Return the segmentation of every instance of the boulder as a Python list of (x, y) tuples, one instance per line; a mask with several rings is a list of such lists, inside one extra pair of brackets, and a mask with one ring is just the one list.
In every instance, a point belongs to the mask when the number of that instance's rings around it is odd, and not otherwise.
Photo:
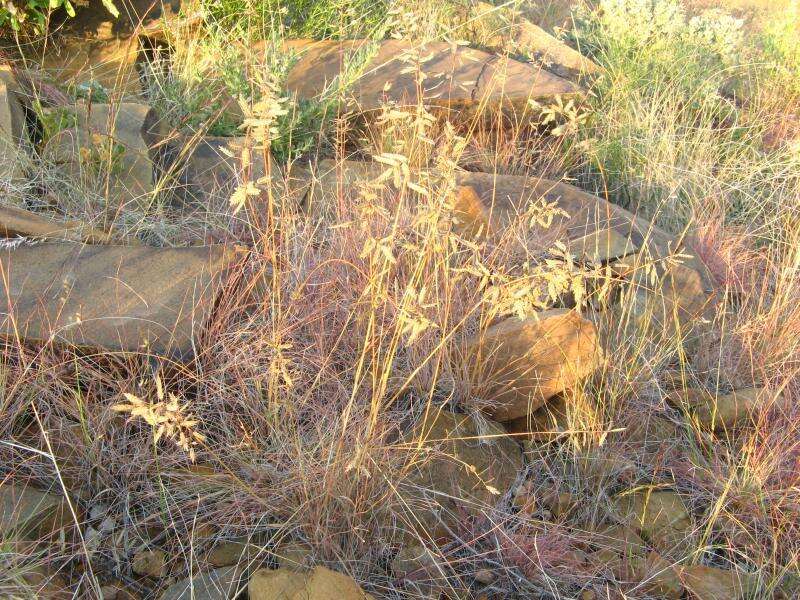
[(11, 206), (0, 206), (0, 237), (13, 238), (17, 237), (57, 239), (76, 242), (93, 243), (100, 243), (108, 239), (108, 235), (102, 231), (77, 221), (56, 221), (24, 209)]
[(132, 571), (138, 575), (155, 578), (162, 578), (166, 576), (167, 572), (167, 558), (166, 553), (162, 550), (157, 549), (141, 551), (135, 554), (131, 564)]
[[(454, 109), (477, 107), (512, 107), (525, 110), (529, 100), (574, 95), (582, 92), (578, 86), (540, 68), (505, 57), (494, 56), (479, 50), (443, 42), (433, 42), (423, 45), (407, 40), (388, 40), (377, 42), (366, 40), (325, 41), (290, 40), (285, 43), (287, 50), (297, 54), (298, 59), (287, 75), (287, 89), (302, 99), (317, 99), (338, 86), (359, 112), (375, 111), (388, 102), (403, 106), (414, 106), (421, 102), (426, 105)], [(426, 75), (419, 91), (417, 68)], [(350, 65), (350, 71), (342, 71), (342, 64)]]
[(685, 546), (693, 531), (692, 520), (682, 499), (677, 492), (669, 490), (655, 490), (651, 488), (638, 488), (632, 491), (619, 494), (613, 498), (614, 507), (621, 523), (636, 529), (654, 548), (663, 554), (668, 554)]
[(62, 496), (35, 489), (29, 485), (7, 481), (0, 485), (0, 536), (4, 539), (9, 538), (12, 534), (34, 539), (48, 537), (61, 530), (72, 522), (72, 518), (68, 505)]
[(492, 47), (513, 54), (521, 54), (541, 64), (550, 71), (562, 77), (572, 77), (583, 74), (597, 74), (600, 70), (598, 65), (523, 16), (516, 10), (507, 6), (498, 6), (482, 1), (475, 1), (468, 5), (469, 9), (465, 17), (465, 26), (472, 38), (478, 40), (483, 46)]
[(479, 421), (469, 415), (447, 412), (431, 406), (429, 411), (405, 437), (412, 451), (407, 462), (410, 470), (408, 477), (399, 488), (402, 504), (395, 509), (409, 525), (404, 537), (406, 541), (447, 539), (462, 526), (464, 515), (480, 518), (493, 508), (514, 483), (522, 467), (522, 455), (518, 444), (508, 437), (500, 425), (483, 419)]
[(7, 65), (0, 65), (0, 182), (14, 182), (24, 178), (29, 159), (25, 150), (28, 145), (24, 110), (20, 100), (21, 90), (11, 67)]
[(189, 134), (179, 134), (175, 140), (167, 139), (164, 144), (169, 148), (159, 167), (166, 186), (173, 186), (176, 195), (182, 203), (207, 207), (222, 204), (227, 205), (236, 187), (246, 181), (257, 181), (266, 176), (272, 166), (268, 166), (262, 151), (250, 151), (249, 167), (246, 168), (241, 156), (246, 147), (246, 140), (242, 137), (201, 136)]
[(694, 565), (679, 568), (680, 578), (688, 593), (690, 598), (694, 600), (733, 600), (742, 599), (749, 596), (751, 585), (751, 578), (748, 574), (702, 565)]
[(684, 591), (684, 587), (677, 568), (671, 561), (667, 560), (654, 551), (650, 551), (645, 558), (634, 561), (633, 569), (634, 573), (634, 579), (639, 583), (635, 586), (637, 591), (642, 591), (652, 596), (666, 600), (682, 600)]
[(569, 426), (568, 419), (568, 410), (566, 397), (562, 394), (558, 394), (541, 407), (529, 414), (510, 420), (504, 424), (508, 432), (518, 439), (525, 439), (545, 442), (559, 438)]
[(255, 543), (251, 543), (251, 539), (246, 537), (228, 540), (221, 540), (216, 543), (207, 554), (206, 559), (211, 566), (218, 567), (229, 566), (241, 564), (246, 565), (257, 559), (261, 551), (261, 547)]
[(627, 290), (620, 303), (620, 309), (627, 320), (639, 330), (652, 333), (661, 333), (666, 337), (684, 336), (705, 320), (713, 318), (714, 294), (706, 268), (693, 256), (670, 261), (670, 254), (648, 249), (612, 263), (612, 267), (617, 276), (627, 281)]
[(156, 189), (155, 173), (157, 158), (153, 147), (158, 137), (161, 125), (154, 110), (145, 104), (133, 103), (107, 104), (94, 103), (90, 104), (78, 104), (74, 109), (74, 126), (65, 128), (57, 132), (47, 141), (43, 154), (46, 160), (59, 166), (73, 180), (103, 196), (113, 217), (116, 211), (127, 205), (135, 208), (146, 207), (153, 202)]
[(242, 574), (241, 570), (236, 567), (227, 567), (201, 573), (173, 584), (166, 589), (160, 597), (160, 600), (232, 600), (239, 596), (244, 586), (241, 582)]
[(178, 358), (188, 358), (193, 354), (195, 340), (209, 319), (224, 272), (232, 265), (235, 253), (220, 246), (183, 248), (165, 248), (121, 246), (83, 246), (65, 243), (43, 243), (36, 245), (25, 245), (0, 251), (0, 267), (5, 276), (0, 281), (0, 292), (5, 303), (1, 311), (4, 315), (0, 336), (17, 341), (47, 342), (52, 340), (76, 346), (113, 351), (150, 353)]
[(771, 397), (769, 392), (763, 387), (752, 387), (733, 391), (727, 394), (716, 396), (703, 389), (691, 388), (673, 391), (666, 398), (673, 404), (687, 409), (697, 421), (700, 426), (706, 429), (716, 431), (724, 431), (732, 428), (748, 420), (750, 416), (767, 406)]
[(274, 570), (260, 569), (253, 574), (248, 585), (249, 600), (370, 600), (372, 596), (364, 592), (354, 580), (348, 576), (323, 567), (316, 567), (309, 572), (302, 572), (294, 570), (281, 568)]
[(543, 406), (548, 399), (565, 390), (576, 387), (600, 366), (602, 357), (594, 325), (574, 311), (562, 309), (551, 309), (522, 320), (512, 316), (468, 340), (466, 351), (470, 366), (470, 379), (476, 396), (492, 401), (494, 405), (488, 412), (495, 421), (506, 422), (525, 417)]
[(648, 552), (646, 544), (632, 527), (616, 524), (614, 525), (604, 525), (596, 529), (591, 537), (591, 546), (595, 549), (588, 557), (591, 562), (609, 571), (619, 580), (630, 580), (633, 576), (634, 569), (644, 561)]
[(98, 84), (112, 96), (118, 97), (140, 95), (142, 91), (137, 63), (144, 58), (147, 46), (142, 44), (140, 34), (145, 36), (152, 31), (158, 31), (161, 20), (174, 18), (180, 8), (180, 0), (114, 0), (120, 14), (116, 19), (102, 4), (101, 0), (89, 0), (87, 7), (77, 9), (75, 17), (51, 25), (50, 31), (55, 32), (44, 49), (37, 48), (26, 57), (35, 62), (40, 59), (42, 69), (60, 83), (75, 86), (90, 86)]

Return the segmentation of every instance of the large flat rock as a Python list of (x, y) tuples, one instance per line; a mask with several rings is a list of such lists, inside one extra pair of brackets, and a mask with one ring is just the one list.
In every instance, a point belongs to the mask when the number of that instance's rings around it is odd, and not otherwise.
[[(331, 41), (289, 40), (286, 47), (300, 56), (288, 75), (286, 83), (288, 89), (304, 99), (316, 99), (323, 95), (327, 89), (340, 87), (345, 90), (344, 96), (353, 100), (359, 111), (378, 110), (383, 104), (415, 105), (422, 101), (425, 105), (452, 108), (491, 106), (525, 107), (528, 100), (581, 93), (578, 86), (541, 68), (505, 57), (493, 55), (479, 50), (442, 42), (434, 42), (423, 45), (407, 40), (390, 40), (379, 42), (364, 40)], [(420, 86), (418, 72), (426, 74)]]
[(75, 221), (57, 221), (18, 207), (0, 205), (0, 237), (12, 238), (19, 237), (28, 237), (58, 239), (91, 243), (98, 243), (108, 239), (108, 235), (83, 223)]
[(21, 90), (14, 74), (10, 67), (6, 65), (0, 65), (0, 181), (15, 181), (23, 178), (25, 167), (28, 161), (25, 149), (27, 142), (27, 137), (25, 129), (25, 116), (19, 97)]
[(13, 340), (45, 342), (51, 340), (76, 346), (114, 351), (140, 352), (176, 358), (189, 358), (193, 352), (194, 343), (210, 316), (222, 275), (234, 258), (233, 252), (219, 246), (168, 249), (164, 248), (120, 246), (88, 246), (65, 243), (38, 244), (0, 251), (0, 291), (3, 299), (0, 305), (0, 335)]

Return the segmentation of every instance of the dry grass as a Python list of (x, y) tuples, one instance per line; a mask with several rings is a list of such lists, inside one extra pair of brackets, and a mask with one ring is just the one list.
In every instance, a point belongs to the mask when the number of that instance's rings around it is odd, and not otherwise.
[[(290, 540), (310, 547), (310, 560), (350, 574), (378, 597), (417, 597), (430, 581), (473, 598), (486, 589), (497, 597), (572, 597), (589, 588), (602, 597), (648, 597), (642, 588), (616, 582), (596, 552), (607, 545), (596, 529), (610, 516), (612, 495), (633, 485), (668, 485), (679, 491), (694, 516), (694, 531), (672, 561), (715, 565), (751, 573), (757, 582), (751, 598), (771, 598), (777, 586), (796, 585), (800, 554), (800, 160), (791, 148), (765, 152), (760, 143), (782, 95), (770, 80), (759, 84), (732, 128), (709, 104), (692, 114), (676, 98), (675, 80), (658, 89), (610, 93), (608, 79), (597, 84), (591, 122), (561, 137), (524, 127), (493, 128), (487, 114), (455, 129), (420, 108), (372, 123), (360, 152), (379, 156), (383, 178), (323, 196), (315, 211), (299, 210), (279, 175), (235, 206), (216, 206), (193, 218), (163, 210), (122, 213), (120, 233), (163, 245), (190, 243), (211, 236), (251, 246), (247, 270), (224, 294), (192, 365), (160, 364), (143, 356), (77, 355), (59, 348), (4, 346), (0, 362), (0, 478), (65, 488), (79, 508), (81, 537), (49, 545), (41, 554), (0, 539), (0, 596), (32, 598), (24, 573), (43, 564), (75, 583), (75, 597), (94, 598), (112, 578), (146, 595), (164, 584), (132, 577), (129, 558), (138, 550), (159, 546), (167, 551), (169, 572), (178, 578), (205, 567), (206, 551), (222, 540), (248, 536), (259, 551), (243, 560), (274, 565), (283, 544)], [(609, 330), (607, 361), (594, 378), (568, 397), (566, 423), (550, 443), (526, 444), (525, 484), (532, 501), (522, 510), (508, 493), (482, 509), (483, 518), (464, 518), (448, 544), (433, 544), (415, 531), (414, 470), (437, 456), (406, 435), (418, 417), (438, 407), (476, 414), (491, 401), (470, 383), (462, 350), (465, 338), (505, 315), (538, 309), (538, 283), (520, 265), (541, 263), (549, 249), (531, 241), (527, 225), (540, 209), (535, 200), (498, 241), (476, 243), (459, 235), (448, 210), (456, 167), (511, 174), (571, 175), (591, 189), (633, 202), (675, 230), (687, 228), (692, 248), (713, 273), (720, 305), (698, 351), (686, 355), (681, 341), (618, 325), (633, 319), (625, 296), (614, 313), (593, 316)], [(770, 402), (752, 423), (714, 438), (665, 400), (677, 372), (684, 381), (720, 392), (756, 384), (768, 387)], [(128, 394), (148, 403), (174, 397), (183, 412), (174, 423), (194, 444), (181, 444), (138, 416), (114, 410), (131, 401)], [(435, 569), (399, 580), (387, 565), (408, 536), (427, 542)], [(247, 134), (265, 152), (275, 140), (276, 106), (257, 106)], [(336, 166), (351, 153), (352, 123), (335, 121), (329, 138)], [(613, 85), (631, 80), (627, 63), (599, 53)], [(61, 206), (68, 215), (93, 219), (78, 189)], [(475, 573), (489, 567), (496, 577), (487, 589), (475, 584)], [(440, 176), (428, 179), (408, 165), (431, 164)], [(642, 151), (620, 157), (612, 152), (621, 141)], [(566, 506), (555, 512), (549, 498), (568, 493)], [(640, 129), (630, 138), (619, 133), (634, 121)]]

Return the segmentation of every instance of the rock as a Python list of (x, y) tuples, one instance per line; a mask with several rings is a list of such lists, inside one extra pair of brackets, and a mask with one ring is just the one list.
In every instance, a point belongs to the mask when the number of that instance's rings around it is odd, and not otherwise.
[(286, 569), (278, 569), (274, 570), (260, 569), (253, 574), (248, 586), (249, 600), (367, 600), (373, 597), (363, 592), (356, 582), (350, 577), (323, 567), (316, 567), (311, 571), (307, 573)]
[(614, 504), (622, 523), (634, 528), (661, 553), (668, 554), (685, 545), (692, 532), (692, 520), (679, 494), (670, 490), (655, 490), (648, 488), (642, 488), (620, 494), (614, 498)]
[(180, 134), (174, 141), (167, 140), (169, 154), (160, 167), (166, 181), (176, 181), (175, 192), (183, 204), (193, 204), (205, 207), (212, 207), (221, 203), (227, 206), (230, 198), (237, 186), (246, 181), (258, 181), (268, 173), (268, 166), (262, 151), (250, 151), (250, 164), (246, 171), (242, 158), (242, 154), (245, 147), (245, 138), (208, 136), (199, 137), (187, 134)]
[(685, 589), (675, 565), (662, 557), (656, 551), (650, 551), (644, 560), (635, 561), (634, 566), (635, 579), (640, 583), (635, 587), (637, 591), (642, 591), (650, 595), (666, 600), (681, 600)]
[(137, 103), (104, 104), (103, 103), (80, 104), (75, 107), (75, 125), (56, 132), (46, 143), (43, 154), (46, 160), (59, 166), (67, 176), (104, 197), (112, 217), (124, 206), (139, 208), (148, 206), (154, 199), (156, 184), (154, 177), (156, 165), (155, 151), (151, 151), (161, 125), (153, 109), (146, 105)]
[(115, 4), (120, 13), (118, 18), (114, 18), (103, 6), (100, 0), (89, 0), (89, 7), (77, 10), (74, 18), (51, 24), (50, 31), (55, 33), (45, 49), (30, 53), (26, 58), (35, 61), (41, 57), (41, 68), (52, 76), (55, 81), (73, 86), (90, 86), (99, 84), (105, 90), (116, 96), (140, 95), (142, 90), (136, 64), (145, 59), (147, 47), (141, 43), (140, 34), (146, 35), (152, 29), (157, 29), (162, 19), (174, 18), (180, 7), (180, 0), (167, 0), (156, 2), (149, 0), (117, 0)]
[(700, 426), (708, 430), (723, 431), (730, 429), (743, 422), (767, 404), (770, 397), (769, 391), (761, 387), (754, 387), (737, 390), (730, 393), (715, 397), (705, 390), (694, 388), (685, 389), (669, 393), (667, 398), (671, 403), (688, 409)]
[(635, 252), (638, 248), (629, 236), (620, 234), (616, 229), (602, 229), (578, 238), (569, 240), (567, 247), (572, 256), (578, 260), (587, 261), (597, 264), (606, 263), (614, 259), (620, 258)]
[(162, 578), (166, 576), (167, 572), (167, 558), (165, 552), (156, 548), (155, 550), (142, 551), (135, 554), (131, 565), (133, 572), (139, 575), (155, 578)]
[(591, 544), (596, 550), (589, 555), (589, 560), (597, 566), (609, 570), (618, 580), (626, 580), (630, 579), (636, 566), (642, 564), (648, 552), (646, 544), (631, 526), (618, 525), (605, 525), (596, 529), (591, 539)]
[[(25, 568), (22, 578), (26, 585), (31, 587), (35, 595), (30, 597), (40, 600), (72, 600), (74, 596), (65, 579), (59, 573), (55, 573), (41, 566), (30, 568)], [(17, 597), (12, 594), (11, 598)]]
[(680, 579), (693, 600), (734, 600), (746, 597), (749, 592), (750, 584), (750, 578), (748, 574), (701, 565), (695, 565), (679, 568)]
[(0, 65), (0, 182), (12, 183), (24, 179), (26, 167), (30, 161), (25, 150), (28, 145), (25, 116), (23, 107), (20, 101), (21, 90), (10, 66), (6, 65)]
[(465, 515), (480, 517), (493, 507), (512, 486), (522, 467), (522, 456), (519, 446), (507, 436), (501, 426), (490, 421), (479, 422), (469, 415), (450, 413), (432, 406), (429, 413), (421, 419), (406, 437), (412, 449), (420, 448), (409, 457), (410, 476), (399, 489), (403, 502), (396, 509), (410, 526), (406, 534), (406, 540), (446, 539), (450, 537), (449, 530), (459, 530)]
[(309, 559), (313, 558), (313, 551), (310, 546), (301, 542), (293, 541), (289, 541), (291, 542), (279, 544), (274, 553), (279, 568), (294, 569), (300, 569), (308, 566)]
[(563, 394), (558, 394), (541, 407), (530, 414), (510, 420), (504, 424), (508, 432), (516, 438), (541, 442), (545, 442), (557, 439), (562, 436), (569, 427), (567, 401)]
[(474, 577), (476, 582), (485, 585), (489, 585), (495, 581), (497, 577), (496, 573), (490, 569), (484, 569), (477, 570)]
[(35, 489), (31, 486), (6, 480), (0, 487), (0, 535), (5, 539), (14, 534), (33, 539), (48, 537), (55, 534), (71, 524), (73, 520), (68, 505), (62, 496)]
[(596, 74), (600, 69), (595, 63), (527, 19), (512, 8), (495, 6), (487, 2), (480, 1), (471, 3), (467, 24), (474, 38), (477, 37), (484, 46), (493, 47), (511, 53), (523, 54), (541, 63), (549, 70), (562, 77), (570, 77), (581, 74)]
[(76, 221), (56, 221), (27, 210), (11, 206), (0, 206), (0, 236), (8, 238), (21, 237), (49, 238), (88, 243), (100, 243), (108, 239), (108, 235), (102, 231)]
[(471, 367), (470, 377), (477, 395), (497, 403), (489, 412), (492, 418), (500, 422), (507, 422), (533, 413), (554, 395), (576, 386), (600, 365), (602, 352), (598, 345), (594, 325), (574, 311), (554, 308), (523, 320), (513, 317), (489, 328), (485, 333), (477, 335), (468, 342), (467, 351)]
[[(526, 108), (530, 99), (575, 95), (581, 92), (578, 86), (544, 70), (506, 57), (493, 56), (482, 51), (444, 42), (432, 42), (423, 46), (408, 40), (389, 40), (378, 42), (363, 40), (332, 41), (290, 40), (285, 43), (287, 49), (300, 57), (289, 72), (286, 81), (287, 89), (302, 99), (317, 99), (333, 82), (334, 90), (342, 75), (341, 68), (343, 63), (362, 65), (357, 73), (346, 73), (345, 97), (351, 98), (360, 113), (377, 110), (387, 102), (405, 106), (416, 106), (420, 101), (429, 106), (438, 106), (456, 109), (480, 106)], [(416, 70), (417, 65), (426, 75), (419, 98)]]
[(194, 353), (194, 341), (208, 320), (224, 273), (233, 264), (234, 252), (221, 246), (183, 248), (166, 248), (119, 246), (85, 246), (61, 243), (44, 243), (0, 251), (0, 266), (5, 275), (0, 282), (0, 291), (6, 304), (0, 312), (8, 314), (0, 330), (0, 335), (15, 340), (38, 342), (56, 341), (76, 346), (126, 352), (144, 352), (187, 359)]
[(666, 260), (666, 254), (654, 255), (648, 250), (614, 262), (612, 266), (617, 275), (629, 281), (629, 293), (623, 297), (620, 306), (631, 323), (640, 330), (653, 333), (662, 332), (665, 336), (674, 338), (678, 332), (683, 334), (690, 330), (700, 321), (713, 317), (713, 294), (705, 268), (694, 257), (684, 258), (685, 264), (672, 260)]
[(230, 540), (221, 540), (210, 550), (206, 557), (207, 561), (211, 566), (220, 567), (242, 564), (246, 565), (257, 559), (261, 549), (258, 545), (251, 543), (250, 538), (244, 538)]
[(160, 597), (160, 600), (232, 600), (238, 596), (244, 587), (241, 581), (242, 571), (236, 567), (226, 567), (208, 572), (201, 573), (193, 577), (182, 580), (168, 587)]

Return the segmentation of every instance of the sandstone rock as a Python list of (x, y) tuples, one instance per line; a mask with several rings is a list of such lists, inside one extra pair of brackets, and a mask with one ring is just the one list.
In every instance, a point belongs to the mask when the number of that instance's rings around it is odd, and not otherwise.
[(160, 124), (153, 110), (148, 105), (133, 103), (107, 104), (80, 104), (75, 107), (75, 126), (58, 131), (47, 143), (44, 152), (45, 159), (57, 165), (65, 171), (65, 175), (104, 196), (113, 217), (120, 206), (129, 205), (136, 207), (146, 206), (153, 201), (156, 188), (154, 155), (151, 151)]
[(56, 221), (27, 210), (11, 206), (0, 206), (0, 236), (9, 238), (18, 237), (28, 237), (58, 239), (88, 243), (100, 243), (108, 238), (107, 234), (99, 230), (76, 221)]
[(562, 436), (569, 427), (567, 401), (562, 393), (552, 398), (545, 404), (530, 414), (510, 420), (504, 424), (509, 433), (518, 439), (525, 439), (542, 442), (554, 440)]
[[(27, 586), (30, 586), (35, 594), (34, 598), (38, 600), (72, 600), (74, 596), (65, 579), (61, 575), (43, 567), (35, 567), (31, 569), (25, 569), (22, 578)], [(17, 598), (12, 595), (11, 598)]]
[(542, 63), (547, 69), (560, 76), (567, 77), (583, 74), (596, 74), (600, 69), (596, 64), (574, 49), (525, 18), (517, 11), (507, 7), (499, 7), (483, 1), (472, 2), (467, 24), (483, 45), (497, 48), (512, 53), (522, 53)]
[(635, 252), (638, 248), (629, 236), (620, 234), (616, 229), (602, 229), (575, 239), (570, 239), (567, 245), (568, 250), (576, 259), (593, 262), (597, 264), (609, 262), (611, 260), (620, 258)]
[(0, 181), (12, 182), (23, 179), (25, 175), (25, 168), (29, 161), (25, 150), (28, 145), (25, 116), (19, 97), (21, 91), (13, 72), (9, 65), (0, 65)]
[(67, 504), (62, 496), (38, 490), (29, 485), (6, 481), (0, 487), (0, 535), (5, 539), (14, 534), (34, 539), (47, 537), (61, 530), (72, 522), (72, 517)]
[(635, 561), (634, 567), (635, 579), (639, 582), (635, 589), (643, 591), (650, 595), (667, 600), (681, 600), (684, 592), (684, 587), (675, 565), (662, 557), (656, 551), (650, 551), (644, 560)]
[(141, 551), (135, 554), (131, 564), (132, 571), (138, 575), (156, 578), (162, 578), (166, 576), (167, 572), (167, 558), (165, 552), (158, 549), (153, 550)]
[(472, 339), (467, 348), (471, 366), (471, 380), (478, 396), (494, 401), (498, 405), (489, 412), (492, 418), (502, 423), (531, 414), (557, 393), (576, 386), (599, 366), (602, 353), (597, 343), (595, 328), (592, 323), (580, 317), (577, 312), (554, 308), (524, 320), (509, 318)]
[[(332, 84), (345, 86), (345, 96), (351, 98), (360, 112), (376, 110), (388, 101), (402, 105), (415, 105), (421, 101), (427, 105), (454, 108), (481, 106), (526, 107), (529, 99), (580, 94), (578, 86), (544, 70), (509, 58), (490, 55), (482, 51), (442, 42), (432, 42), (422, 47), (417, 43), (406, 40), (389, 40), (378, 42), (363, 40), (329, 41), (291, 40), (286, 43), (287, 49), (298, 54), (299, 58), (287, 76), (287, 88), (301, 99), (316, 99)], [(422, 83), (422, 95), (419, 97), (416, 72), (417, 64), (426, 77)], [(342, 74), (343, 63), (362, 66), (359, 71)]]
[(668, 337), (685, 333), (699, 321), (712, 317), (713, 295), (705, 269), (696, 259), (690, 258), (684, 263), (664, 260), (665, 256), (654, 256), (643, 252), (615, 262), (613, 266), (619, 275), (629, 280), (630, 293), (622, 299), (621, 308), (633, 324), (643, 331), (663, 331)]
[(589, 557), (590, 561), (598, 566), (609, 570), (618, 580), (628, 580), (633, 577), (633, 573), (637, 566), (643, 563), (648, 551), (645, 543), (632, 527), (618, 525), (605, 525), (597, 528), (591, 539), (591, 545), (597, 549)]
[(313, 551), (311, 547), (306, 544), (295, 541), (279, 544), (274, 553), (279, 568), (294, 569), (300, 569), (307, 566), (309, 561), (313, 556)]
[(373, 597), (363, 592), (356, 582), (350, 577), (323, 567), (316, 567), (311, 571), (306, 573), (285, 569), (270, 570), (262, 569), (255, 572), (251, 578), (248, 586), (249, 600), (367, 600)]
[(169, 153), (160, 168), (164, 174), (164, 179), (176, 181), (175, 192), (183, 203), (204, 206), (213, 206), (220, 203), (227, 204), (236, 187), (245, 181), (257, 181), (266, 176), (269, 169), (262, 151), (249, 151), (250, 163), (247, 168), (242, 160), (242, 154), (245, 149), (245, 138), (208, 136), (198, 137), (194, 135), (183, 134), (173, 141), (168, 139)]
[(252, 543), (251, 538), (241, 538), (230, 540), (221, 540), (211, 549), (207, 555), (206, 560), (211, 566), (218, 567), (237, 565), (247, 565), (258, 558), (261, 548), (256, 544)]
[(409, 457), (411, 474), (400, 490), (404, 502), (397, 508), (411, 528), (405, 536), (410, 539), (443, 539), (451, 537), (448, 529), (457, 530), (462, 523), (464, 515), (481, 516), (498, 502), (511, 487), (522, 467), (522, 455), (518, 445), (508, 437), (498, 424), (487, 421), (482, 425), (468, 415), (450, 413), (431, 407), (431, 412), (416, 425), (406, 438), (411, 447), (420, 449)]
[(242, 572), (236, 567), (227, 567), (207, 572), (201, 573), (173, 584), (160, 596), (160, 600), (232, 600), (237, 597), (244, 586), (240, 583)]
[(167, 0), (155, 2), (148, 0), (119, 0), (115, 3), (120, 14), (116, 19), (103, 6), (100, 0), (90, 0), (89, 6), (76, 11), (76, 16), (61, 23), (52, 23), (50, 31), (56, 33), (43, 51), (29, 53), (27, 58), (35, 61), (41, 57), (41, 67), (58, 82), (75, 86), (82, 85), (99, 84), (114, 96), (137, 95), (142, 92), (136, 63), (144, 58), (144, 48), (140, 42), (140, 34), (146, 35), (152, 29), (157, 28), (162, 19), (173, 18), (180, 8), (180, 0)]
[(644, 488), (620, 494), (614, 498), (615, 508), (623, 523), (633, 527), (660, 552), (667, 554), (685, 545), (692, 532), (692, 520), (679, 494), (675, 491)]
[(769, 393), (765, 388), (756, 387), (737, 390), (730, 393), (715, 397), (704, 389), (691, 388), (673, 392), (668, 395), (668, 400), (672, 403), (688, 409), (697, 420), (700, 426), (707, 429), (717, 431), (724, 431), (744, 422), (754, 413), (767, 404), (770, 397)]
[(234, 261), (234, 253), (220, 246), (169, 249), (165, 248), (106, 246), (82, 246), (71, 244), (46, 243), (3, 250), (0, 254), (0, 267), (5, 275), (0, 282), (0, 290), (6, 304), (1, 311), (6, 314), (0, 335), (16, 340), (42, 342), (53, 340), (77, 346), (127, 352), (142, 351), (158, 355), (188, 358), (193, 353), (195, 339), (210, 316), (223, 273)]
[(689, 593), (689, 597), (695, 600), (734, 600), (746, 597), (750, 586), (748, 574), (701, 565), (694, 565), (680, 568), (680, 577), (683, 584)]

